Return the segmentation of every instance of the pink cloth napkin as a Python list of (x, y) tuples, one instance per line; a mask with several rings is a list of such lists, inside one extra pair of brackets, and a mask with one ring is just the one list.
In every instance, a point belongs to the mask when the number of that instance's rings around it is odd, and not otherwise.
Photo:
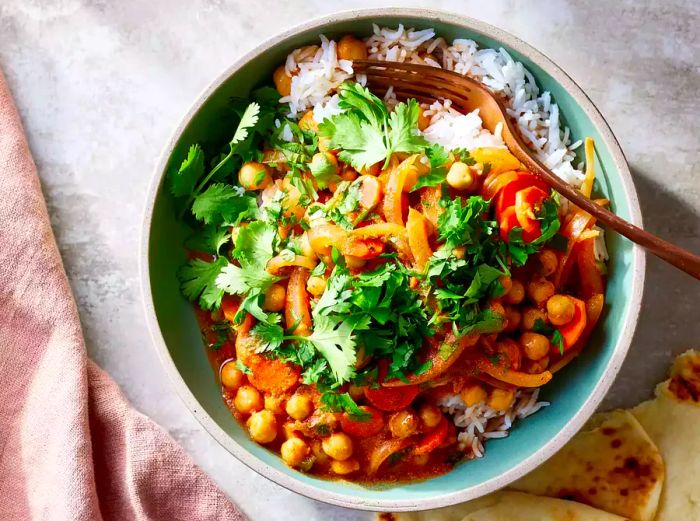
[(245, 520), (243, 515), (160, 427), (131, 407), (113, 380), (87, 357), (78, 314), (50, 225), (37, 174), (11, 95), (0, 71), (0, 520), (44, 519), (49, 520)]

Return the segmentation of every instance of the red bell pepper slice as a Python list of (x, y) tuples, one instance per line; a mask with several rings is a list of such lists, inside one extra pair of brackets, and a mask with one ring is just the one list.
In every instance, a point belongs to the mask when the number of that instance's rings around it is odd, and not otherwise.
[(362, 411), (370, 415), (370, 418), (355, 418), (344, 412), (340, 419), (340, 424), (343, 431), (347, 434), (363, 438), (372, 436), (377, 434), (384, 428), (384, 419), (382, 413), (370, 406), (359, 406)]
[(425, 435), (422, 439), (417, 442), (413, 449), (413, 454), (416, 455), (428, 454), (440, 446), (447, 437), (449, 424), (444, 415), (434, 430)]

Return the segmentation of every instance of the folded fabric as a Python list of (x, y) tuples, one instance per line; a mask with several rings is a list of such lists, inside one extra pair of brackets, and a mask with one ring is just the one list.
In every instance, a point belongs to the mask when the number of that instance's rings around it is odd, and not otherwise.
[(0, 71), (0, 519), (95, 520), (245, 520), (244, 516), (195, 464), (177, 443), (152, 421), (132, 408), (112, 379), (87, 357), (78, 314), (51, 229), (36, 170), (11, 96)]

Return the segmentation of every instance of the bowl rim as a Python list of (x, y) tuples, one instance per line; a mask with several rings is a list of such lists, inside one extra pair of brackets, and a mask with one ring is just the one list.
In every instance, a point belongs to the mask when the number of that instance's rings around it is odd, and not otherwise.
[(522, 40), (503, 30), (479, 20), (441, 10), (418, 8), (370, 8), (346, 10), (315, 18), (283, 31), (252, 48), (217, 76), (196, 98), (170, 136), (156, 164), (147, 193), (140, 239), (139, 264), (141, 293), (149, 331), (160, 360), (178, 394), (196, 419), (225, 449), (251, 469), (287, 489), (313, 499), (344, 507), (363, 510), (410, 511), (444, 507), (479, 497), (504, 487), (538, 466), (560, 449), (583, 425), (594, 412), (613, 383), (629, 349), (639, 316), (645, 276), (645, 252), (640, 246), (633, 245), (631, 266), (632, 276), (629, 306), (609, 362), (588, 398), (562, 429), (531, 455), (500, 475), (468, 488), (445, 494), (418, 499), (376, 500), (355, 497), (351, 494), (323, 490), (267, 465), (239, 444), (220, 427), (202, 407), (181, 376), (169, 352), (158, 323), (152, 296), (149, 266), (149, 245), (154, 206), (163, 182), (168, 161), (180, 136), (212, 94), (232, 75), (249, 62), (279, 43), (301, 32), (320, 28), (325, 25), (354, 20), (372, 22), (375, 18), (388, 16), (418, 18), (429, 24), (438, 22), (456, 25), (491, 38), (516, 50), (539, 66), (569, 93), (591, 121), (610, 150), (613, 162), (619, 174), (632, 222), (641, 228), (642, 217), (636, 190), (623, 152), (605, 119), (582, 89), (557, 65), (547, 56)]

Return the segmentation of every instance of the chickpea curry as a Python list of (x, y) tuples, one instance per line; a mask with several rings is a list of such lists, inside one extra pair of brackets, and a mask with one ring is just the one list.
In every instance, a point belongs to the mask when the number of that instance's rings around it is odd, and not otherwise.
[[(465, 408), (480, 406), (501, 413), (511, 410), (521, 392), (542, 387), (583, 349), (601, 314), (604, 301), (604, 268), (595, 255), (595, 218), (570, 204), (566, 204), (537, 176), (527, 171), (506, 147), (450, 148), (427, 140), (422, 133), (431, 124), (424, 105), (411, 98), (390, 105), (358, 83), (348, 80), (336, 87), (340, 110), (318, 122), (312, 109), (296, 119), (279, 98), (289, 96), (293, 77), (282, 65), (271, 75), (275, 88), (261, 87), (246, 100), (232, 100), (235, 130), (230, 141), (192, 146), (182, 164), (170, 174), (170, 189), (194, 233), (186, 244), (190, 259), (178, 272), (184, 295), (194, 302), (210, 359), (218, 374), (224, 401), (254, 441), (278, 453), (288, 466), (321, 477), (341, 477), (360, 482), (386, 482), (422, 479), (448, 472), (458, 461), (469, 458), (447, 399), (453, 397)], [(336, 43), (339, 60), (367, 58), (365, 43), (348, 34)], [(582, 191), (590, 197), (594, 174), (591, 160)]]

